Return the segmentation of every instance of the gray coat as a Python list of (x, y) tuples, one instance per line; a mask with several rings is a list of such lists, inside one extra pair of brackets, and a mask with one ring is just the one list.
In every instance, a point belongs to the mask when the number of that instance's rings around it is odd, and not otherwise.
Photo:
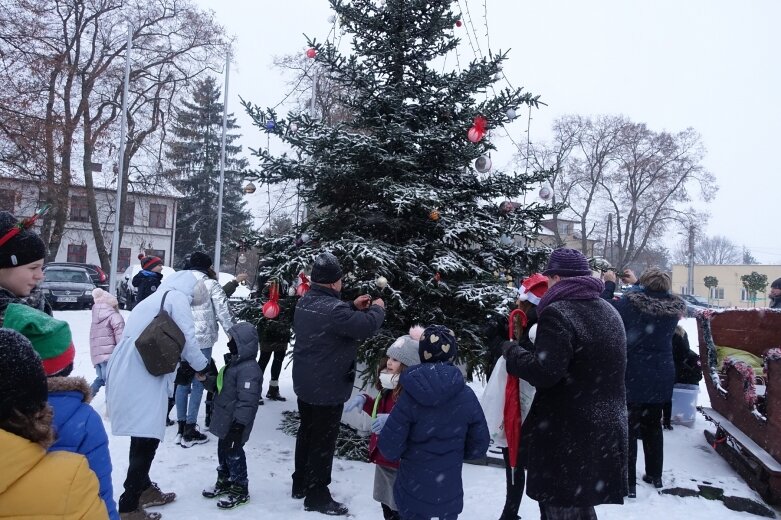
[(375, 305), (364, 311), (357, 310), (352, 303), (340, 301), (338, 292), (313, 283), (312, 288), (300, 299), (296, 307), (293, 324), (296, 340), (293, 351), (293, 364), (292, 373), (295, 393), (304, 402), (314, 405), (341, 405), (350, 398), (356, 374), (356, 360), (358, 343), (376, 334), (382, 325), (385, 314), (383, 307)]
[(258, 336), (255, 326), (246, 322), (241, 322), (231, 328), (228, 332), (236, 343), (238, 354), (230, 357), (223, 370), (223, 377), (222, 388), (214, 397), (210, 428), (211, 433), (221, 439), (225, 438), (234, 422), (244, 425), (243, 442), (247, 442), (253, 426), (261, 394), (263, 375), (256, 360), (258, 352)]

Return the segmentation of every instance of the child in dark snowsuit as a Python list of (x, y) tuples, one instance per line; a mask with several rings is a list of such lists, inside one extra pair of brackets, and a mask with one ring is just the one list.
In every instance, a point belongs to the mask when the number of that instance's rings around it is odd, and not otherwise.
[(241, 322), (232, 327), (228, 332), (230, 339), (228, 346), (231, 354), (226, 354), (226, 363), (216, 377), (208, 377), (204, 384), (206, 388), (215, 393), (210, 428), (210, 432), (218, 438), (218, 477), (215, 485), (203, 491), (203, 496), (209, 498), (223, 497), (216, 503), (220, 509), (230, 509), (249, 501), (247, 470), (246, 458), (243, 447), (249, 438), (255, 419), (261, 390), (262, 374), (255, 360), (258, 352), (258, 338), (256, 329), (251, 323)]
[(378, 449), (387, 460), (401, 460), (394, 488), (394, 496), (402, 520), (426, 520), (437, 517), (443, 520), (455, 520), (463, 509), (462, 466), (464, 459), (475, 459), (484, 456), (489, 444), (490, 436), (482, 409), (475, 395), (465, 383), (461, 371), (451, 363), (457, 354), (456, 340), (452, 331), (442, 325), (433, 325), (426, 328), (419, 342), (420, 365), (410, 368), (401, 375), (400, 382), (404, 390), (381, 430)]

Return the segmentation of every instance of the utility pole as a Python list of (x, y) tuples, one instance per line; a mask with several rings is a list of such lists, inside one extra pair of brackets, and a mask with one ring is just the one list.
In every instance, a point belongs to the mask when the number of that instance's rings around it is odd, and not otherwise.
[(694, 295), (694, 249), (695, 227), (693, 223), (690, 223), (688, 229), (689, 255), (688, 275), (687, 286), (687, 291), (689, 295)]
[(220, 271), (221, 259), (221, 235), (223, 204), (224, 177), (225, 173), (226, 149), (227, 115), (229, 78), (229, 74), (231, 55), (230, 50), (226, 56), (224, 93), (223, 106), (222, 129), (220, 156), (220, 170), (218, 200), (217, 223), (215, 246), (214, 269), (218, 275)]

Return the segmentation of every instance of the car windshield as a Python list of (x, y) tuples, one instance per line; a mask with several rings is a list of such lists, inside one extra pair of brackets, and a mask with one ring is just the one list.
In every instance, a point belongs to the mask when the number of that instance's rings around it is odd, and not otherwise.
[(45, 277), (45, 281), (52, 282), (61, 282), (84, 283), (90, 283), (90, 279), (86, 272), (82, 270), (49, 269), (48, 269), (44, 273)]

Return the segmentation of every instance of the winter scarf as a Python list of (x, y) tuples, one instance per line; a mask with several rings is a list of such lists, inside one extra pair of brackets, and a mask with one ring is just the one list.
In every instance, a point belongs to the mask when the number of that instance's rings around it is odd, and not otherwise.
[(604, 288), (604, 284), (602, 280), (591, 276), (576, 276), (563, 278), (549, 289), (541, 299), (537, 307), (537, 313), (540, 317), (548, 305), (554, 302), (562, 300), (586, 300), (599, 298)]

